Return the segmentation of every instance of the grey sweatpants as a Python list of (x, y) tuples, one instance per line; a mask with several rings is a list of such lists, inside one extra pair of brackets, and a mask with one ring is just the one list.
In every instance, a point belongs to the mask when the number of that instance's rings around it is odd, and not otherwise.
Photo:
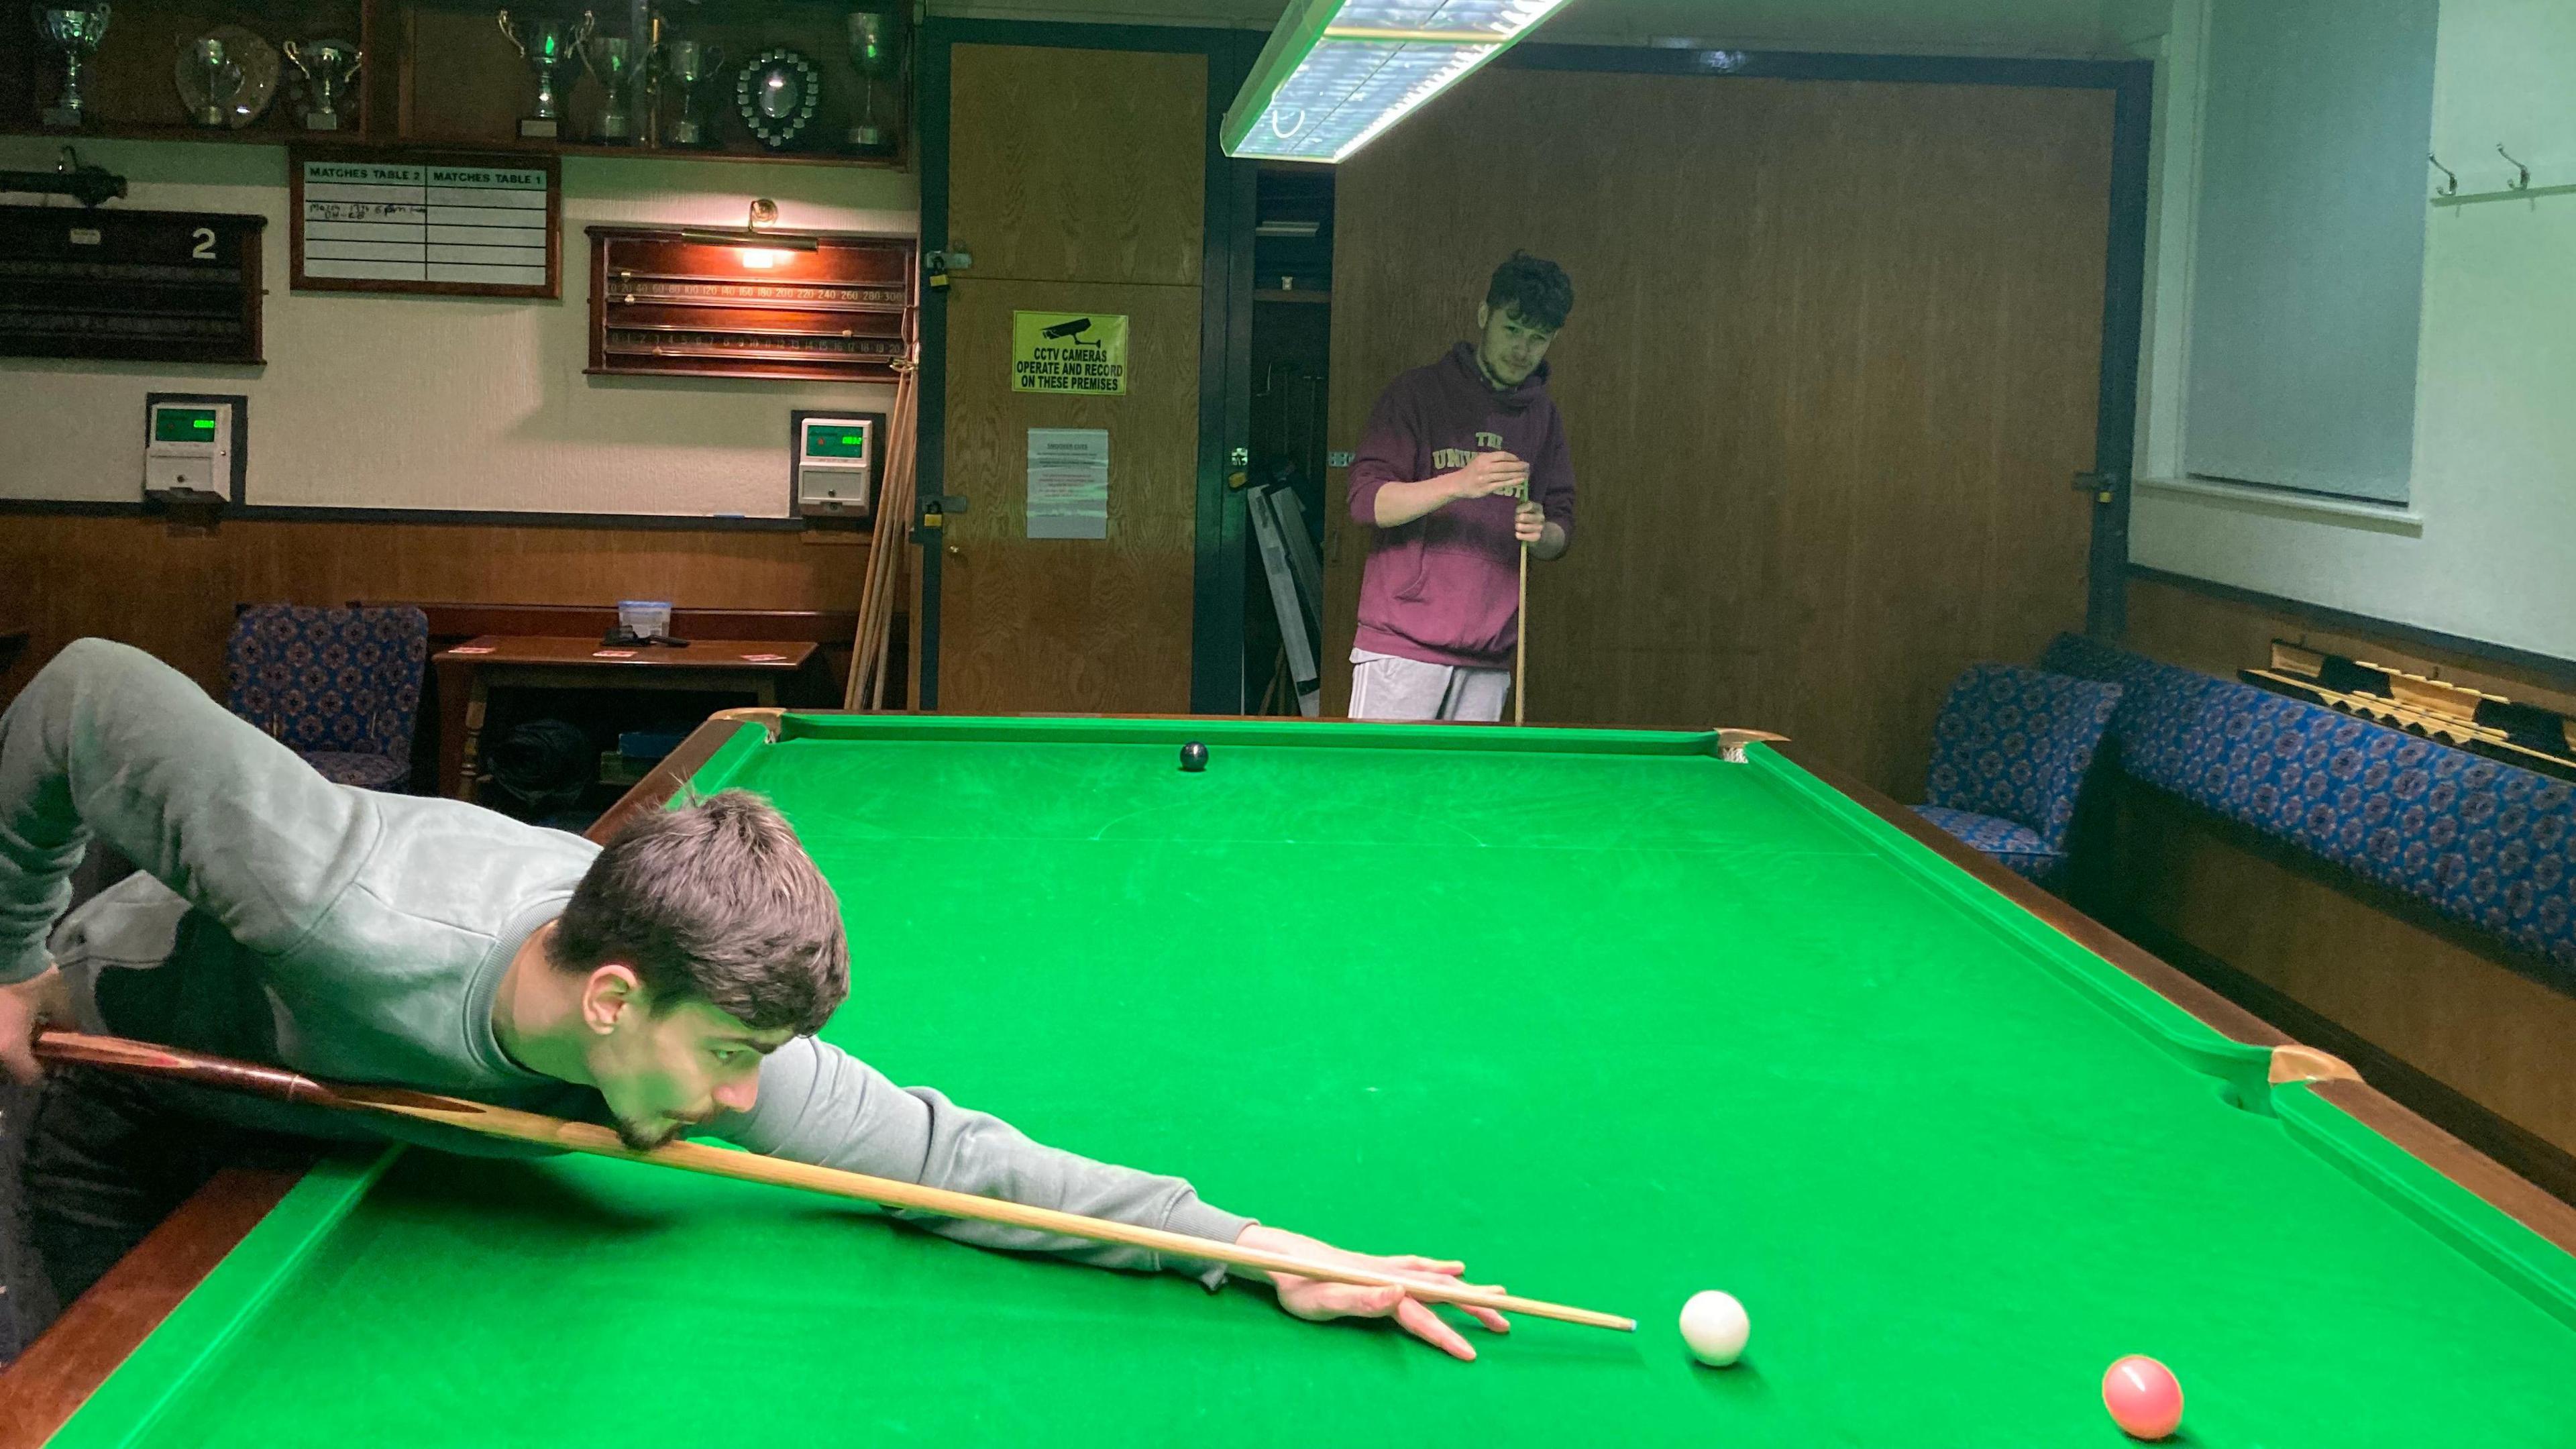
[(1500, 721), (1512, 678), (1509, 670), (1443, 665), (1354, 649), (1351, 657), (1354, 667), (1350, 712), (1352, 719), (1407, 720)]

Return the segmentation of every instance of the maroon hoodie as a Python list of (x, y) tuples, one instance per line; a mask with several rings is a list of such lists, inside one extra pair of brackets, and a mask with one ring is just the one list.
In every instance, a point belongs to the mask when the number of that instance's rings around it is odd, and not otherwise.
[(1438, 362), (1399, 375), (1379, 398), (1347, 476), (1352, 519), (1373, 529), (1360, 595), (1356, 646), (1363, 650), (1433, 663), (1484, 668), (1508, 667), (1517, 636), (1519, 545), (1513, 537), (1514, 498), (1504, 495), (1454, 501), (1411, 523), (1381, 530), (1375, 526), (1377, 494), (1389, 482), (1417, 481), (1458, 470), (1475, 452), (1503, 449), (1531, 463), (1531, 493), (1548, 519), (1572, 536), (1574, 485), (1565, 427), (1544, 386), (1550, 370), (1544, 361), (1522, 383), (1499, 393), (1484, 379), (1472, 344), (1462, 342)]

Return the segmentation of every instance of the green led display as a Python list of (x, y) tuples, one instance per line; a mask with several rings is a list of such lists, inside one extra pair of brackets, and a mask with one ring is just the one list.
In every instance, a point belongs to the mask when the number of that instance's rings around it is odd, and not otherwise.
[(154, 440), (158, 442), (214, 442), (218, 424), (216, 410), (209, 408), (185, 408), (163, 407), (154, 411)]
[(864, 459), (868, 453), (868, 435), (865, 429), (831, 426), (810, 426), (806, 431), (806, 455), (813, 458)]

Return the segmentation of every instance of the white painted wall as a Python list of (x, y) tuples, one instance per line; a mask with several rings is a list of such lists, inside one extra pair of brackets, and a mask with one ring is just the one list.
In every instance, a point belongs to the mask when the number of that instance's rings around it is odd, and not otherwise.
[[(2404, 509), (2321, 509), (2246, 490), (2161, 488), (2142, 481), (2133, 511), (2131, 559), (2151, 567), (2559, 657), (2576, 659), (2576, 193), (2429, 209), (2411, 499)], [(2502, 189), (2511, 174), (2497, 143), (2531, 164), (2535, 186), (2576, 184), (2576, 4), (2560, 0), (2450, 0), (2442, 6), (2435, 79), (2434, 152), (2461, 174), (2464, 192)], [(2175, 476), (2183, 428), (2181, 370), (2187, 350), (2190, 216), (2204, 0), (2177, 0), (2169, 13), (2138, 3), (2117, 14), (2126, 39), (2160, 65), (2159, 131), (2138, 470), (2143, 481)]]
[[(140, 498), (143, 397), (154, 390), (245, 393), (251, 422), (248, 498), (253, 504), (586, 513), (778, 516), (788, 513), (788, 413), (803, 408), (890, 409), (891, 387), (784, 382), (587, 377), (588, 225), (679, 222), (741, 226), (753, 196), (776, 198), (784, 227), (916, 233), (919, 191), (912, 175), (883, 169), (591, 157), (564, 158), (560, 301), (544, 302), (290, 291), (285, 148), (260, 145), (84, 142), (81, 157), (130, 177), (129, 207), (265, 214), (265, 367), (0, 360), (0, 497), (129, 501)], [(59, 144), (46, 138), (0, 138), (0, 168), (51, 169)]]

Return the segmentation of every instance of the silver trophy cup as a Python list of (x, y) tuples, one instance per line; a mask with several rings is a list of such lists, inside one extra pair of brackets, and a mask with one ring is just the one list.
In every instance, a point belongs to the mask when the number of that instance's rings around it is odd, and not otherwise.
[(521, 119), (517, 128), (522, 139), (552, 139), (560, 136), (561, 104), (560, 79), (573, 65), (595, 26), (595, 16), (586, 10), (578, 23), (547, 17), (514, 24), (510, 10), (502, 9), (497, 16), (500, 29), (534, 74), (538, 85), (535, 114)]
[(102, 0), (90, 6), (57, 8), (38, 5), (30, 7), (38, 30), (64, 55), (65, 73), (58, 104), (43, 111), (43, 123), (50, 128), (75, 129), (83, 123), (88, 60), (106, 36), (111, 17), (111, 6)]
[(886, 11), (861, 9), (846, 16), (850, 60), (860, 80), (853, 118), (847, 137), (850, 146), (863, 150), (878, 150), (889, 144), (886, 130), (876, 123), (878, 84), (894, 77), (900, 65), (894, 16)]
[(300, 43), (289, 39), (280, 47), (285, 57), (305, 79), (308, 107), (302, 118), (306, 130), (329, 131), (340, 129), (342, 106), (347, 97), (347, 88), (363, 65), (364, 51), (343, 41), (320, 39)]
[(191, 109), (191, 121), (202, 127), (223, 128), (229, 126), (229, 111), (245, 84), (243, 68), (231, 58), (222, 39), (202, 37), (188, 43), (187, 60), (195, 91), (188, 99), (203, 99)]
[(674, 118), (668, 127), (668, 139), (671, 145), (687, 147), (705, 145), (710, 138), (701, 117), (704, 103), (702, 87), (723, 68), (723, 48), (683, 39), (668, 44), (664, 75), (671, 84)]
[(628, 38), (593, 36), (581, 51), (585, 66), (607, 94), (596, 134), (599, 141), (622, 144), (632, 141), (636, 93), (643, 69)]

